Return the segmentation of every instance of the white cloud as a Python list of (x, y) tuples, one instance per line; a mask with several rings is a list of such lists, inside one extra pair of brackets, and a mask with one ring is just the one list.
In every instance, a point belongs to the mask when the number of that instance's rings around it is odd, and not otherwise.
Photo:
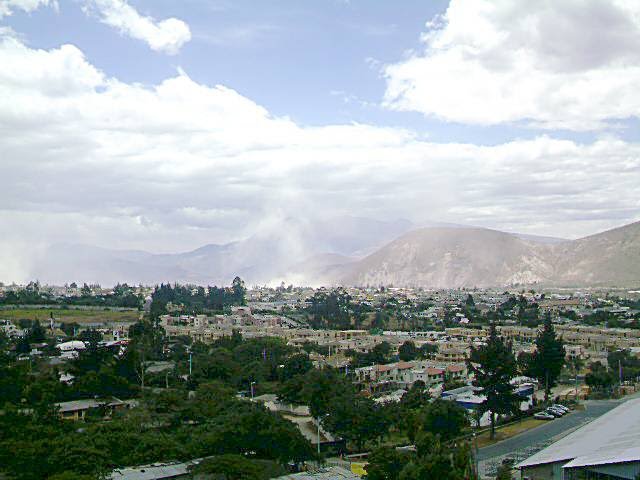
[(41, 6), (52, 6), (57, 9), (57, 0), (0, 0), (0, 19), (5, 16), (9, 16), (16, 10), (21, 10), (28, 13), (33, 12)]
[(601, 128), (611, 122), (630, 117), (637, 117), (640, 110), (640, 2), (633, 0), (570, 0), (559, 2), (555, 0), (452, 0), (445, 14), (434, 19), (427, 24), (428, 31), (422, 37), (424, 51), (410, 52), (405, 60), (385, 67), (384, 71), (387, 81), (385, 103), (388, 108), (407, 111), (417, 111), (443, 120), (471, 124), (487, 125), (511, 122), (524, 122), (535, 127), (586, 130)]
[(608, 137), (587, 145), (544, 136), (528, 141), (518, 140), (495, 146), (431, 143), (407, 130), (354, 124), (303, 127), (287, 118), (272, 116), (265, 108), (227, 87), (198, 84), (182, 72), (151, 87), (128, 83), (109, 77), (91, 64), (77, 47), (66, 45), (48, 51), (29, 48), (16, 37), (0, 38), (0, 175), (2, 182), (0, 217), (3, 238), (0, 250), (1, 280), (24, 279), (30, 248), (61, 241), (94, 244), (115, 248), (139, 248), (158, 251), (186, 250), (208, 243), (241, 238), (272, 218), (331, 216), (345, 214), (389, 218), (431, 219), (496, 227), (529, 233), (577, 236), (635, 220), (640, 210), (640, 145)]
[(176, 54), (184, 44), (191, 40), (191, 33), (188, 25), (180, 19), (172, 18), (158, 21), (151, 17), (142, 15), (125, 0), (86, 0), (88, 10), (97, 12), (101, 22), (117, 29), (120, 33), (145, 42), (154, 50), (170, 54)]

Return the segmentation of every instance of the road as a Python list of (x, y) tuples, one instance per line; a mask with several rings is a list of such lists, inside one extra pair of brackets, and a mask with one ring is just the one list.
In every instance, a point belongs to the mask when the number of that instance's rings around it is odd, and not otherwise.
[(573, 412), (506, 440), (480, 449), (478, 453), (479, 468), (481, 475), (491, 474), (506, 456), (515, 458), (517, 462), (523, 460), (589, 422), (604, 414), (620, 404), (622, 400), (591, 400), (584, 402), (585, 410)]

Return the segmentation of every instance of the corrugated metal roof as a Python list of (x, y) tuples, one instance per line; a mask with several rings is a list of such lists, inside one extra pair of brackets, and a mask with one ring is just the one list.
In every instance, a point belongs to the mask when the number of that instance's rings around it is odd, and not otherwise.
[(518, 468), (542, 464), (575, 460), (575, 466), (605, 463), (615, 463), (625, 461), (640, 461), (640, 405), (640, 399), (633, 399), (627, 401), (583, 427), (573, 432), (557, 442), (544, 449), (517, 465)]
[(189, 467), (192, 463), (168, 463), (166, 464), (154, 464), (140, 467), (130, 468), (125, 468), (114, 470), (111, 475), (111, 480), (154, 480), (175, 478), (189, 473)]
[(614, 454), (610, 453), (605, 453), (598, 455), (590, 455), (578, 457), (567, 464), (564, 465), (563, 468), (572, 468), (581, 467), (589, 465), (601, 465), (627, 462), (640, 461), (640, 447), (633, 447)]
[(277, 477), (275, 480), (360, 480), (359, 476), (344, 468), (336, 466), (324, 468), (313, 472), (304, 472)]

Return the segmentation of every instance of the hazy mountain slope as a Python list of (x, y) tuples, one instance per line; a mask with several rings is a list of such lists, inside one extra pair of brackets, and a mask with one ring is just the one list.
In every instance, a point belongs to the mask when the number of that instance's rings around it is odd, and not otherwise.
[(355, 263), (340, 279), (341, 284), (366, 285), (387, 284), (413, 286), (448, 287), (502, 285), (517, 283), (528, 283), (545, 281), (553, 275), (553, 269), (547, 260), (550, 252), (548, 246), (526, 241), (509, 234), (492, 230), (476, 228), (424, 228), (405, 234), (373, 254)]
[(640, 221), (625, 226), (573, 241), (554, 245), (556, 268), (555, 283), (565, 285), (592, 285), (621, 286), (640, 285)]
[[(442, 288), (496, 286), (533, 283), (562, 286), (635, 286), (640, 285), (640, 222), (574, 241), (505, 233), (487, 229), (456, 226), (422, 228), (401, 234), (412, 225), (406, 221), (386, 222), (350, 217), (318, 222), (289, 220), (270, 230), (264, 230), (247, 239), (222, 245), (207, 245), (189, 252), (159, 255), (141, 251), (120, 251), (80, 245), (55, 245), (37, 263), (31, 277), (47, 283), (96, 282), (107, 285), (123, 282), (133, 283), (186, 282), (202, 284), (229, 284), (237, 274), (249, 284), (277, 284), (281, 282), (310, 285), (377, 285), (418, 286)], [(374, 251), (360, 260), (358, 252)]]
[(356, 217), (340, 217), (318, 221), (289, 218), (262, 229), (247, 239), (220, 245), (210, 244), (188, 252), (172, 254), (154, 254), (142, 251), (116, 250), (80, 245), (60, 244), (52, 247), (36, 262), (30, 276), (43, 282), (62, 284), (74, 281), (110, 285), (120, 282), (152, 284), (162, 282), (188, 282), (202, 284), (229, 284), (237, 274), (249, 284), (277, 283), (285, 281), (308, 284), (323, 282), (331, 277), (325, 270), (335, 264), (344, 263), (337, 258), (344, 256), (350, 262), (350, 256), (365, 251), (373, 251), (411, 228), (411, 223), (405, 220), (381, 221)]
[(535, 283), (560, 286), (616, 285), (621, 286), (640, 285), (640, 222), (574, 241), (564, 241), (552, 238), (531, 237), (477, 228), (427, 228), (409, 232), (367, 257), (335, 272), (337, 283), (349, 285), (397, 285), (445, 288), (484, 286), (502, 286)]

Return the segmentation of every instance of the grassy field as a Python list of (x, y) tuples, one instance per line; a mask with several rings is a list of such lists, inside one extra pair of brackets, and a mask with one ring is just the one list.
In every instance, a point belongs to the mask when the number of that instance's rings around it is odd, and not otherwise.
[(532, 429), (546, 422), (543, 420), (539, 420), (532, 418), (528, 418), (519, 422), (507, 425), (503, 427), (497, 427), (495, 437), (492, 441), (489, 438), (489, 432), (484, 432), (477, 437), (478, 449), (486, 446), (506, 439), (528, 430)]
[(136, 310), (125, 311), (105, 310), (103, 308), (87, 309), (41, 309), (18, 308), (14, 309), (0, 309), (0, 319), (8, 319), (14, 321), (22, 319), (33, 320), (48, 321), (51, 313), (58, 322), (71, 323), (75, 322), (79, 324), (87, 323), (108, 322), (134, 322), (139, 319), (141, 313)]

